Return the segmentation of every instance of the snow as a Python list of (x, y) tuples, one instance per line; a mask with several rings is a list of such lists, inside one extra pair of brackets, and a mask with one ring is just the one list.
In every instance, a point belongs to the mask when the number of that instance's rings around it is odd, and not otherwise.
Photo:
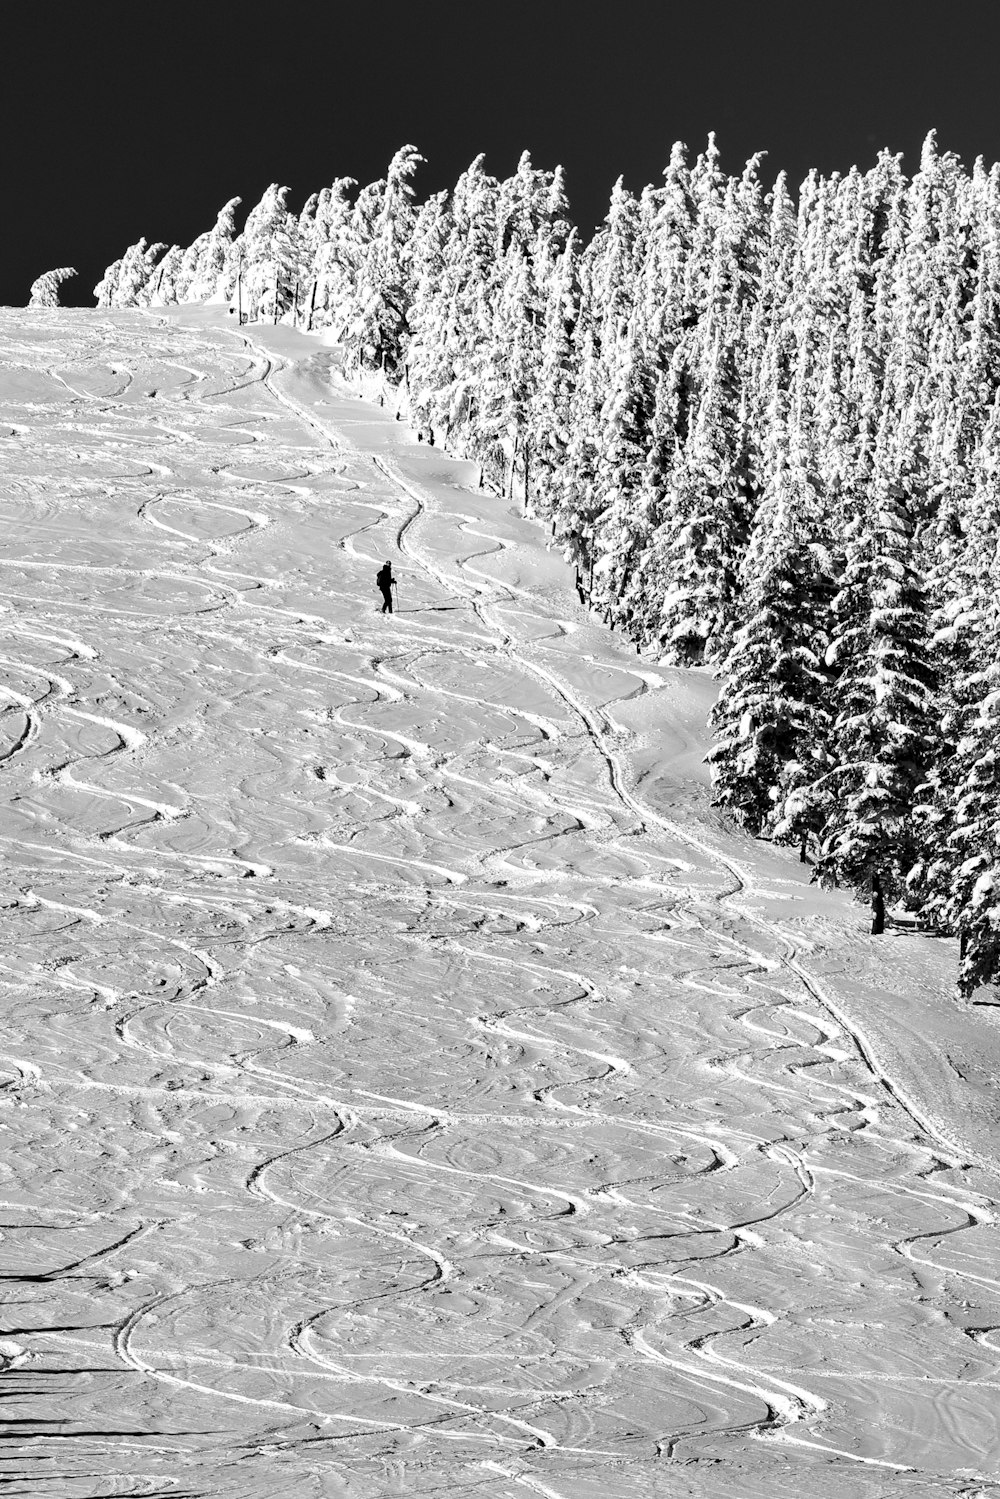
[[(812, 886), (792, 855), (736, 835), (709, 806), (705, 724), (716, 690), (708, 673), (664, 668), (617, 642), (578, 605), (571, 572), (513, 505), (473, 490), (474, 473), (338, 382), (335, 349), (282, 327), (235, 330), (218, 307), (174, 312), (3, 311), (0, 436), (3, 457), (0, 976), (4, 997), (0, 1255), (8, 1289), (0, 1347), (9, 1422), (2, 1472), (13, 1492), (364, 1496), (768, 1497), (967, 1493), (998, 1478), (1000, 1124), (994, 1100), (1000, 1045), (995, 1009), (952, 1002), (956, 947), (901, 930), (871, 939), (864, 909)], [(382, 618), (373, 573), (391, 556), (401, 611)]]

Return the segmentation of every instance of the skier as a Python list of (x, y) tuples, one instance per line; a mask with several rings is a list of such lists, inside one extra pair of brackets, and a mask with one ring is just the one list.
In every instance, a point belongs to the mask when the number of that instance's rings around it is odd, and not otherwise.
[(876, 935), (884, 934), (885, 929), (885, 912), (884, 897), (879, 876), (875, 875), (872, 880), (872, 895), (871, 899), (872, 917), (871, 934)]
[(376, 575), (376, 582), (384, 600), (381, 613), (393, 613), (393, 605), (391, 589), (396, 586), (396, 580), (392, 577), (391, 562), (387, 560)]

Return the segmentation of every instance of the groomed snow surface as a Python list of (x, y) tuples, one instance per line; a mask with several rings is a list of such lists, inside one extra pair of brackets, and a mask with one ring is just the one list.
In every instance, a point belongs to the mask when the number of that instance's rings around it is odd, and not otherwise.
[[(951, 1001), (955, 947), (900, 931), (873, 940), (863, 908), (812, 887), (792, 854), (736, 838), (711, 810), (703, 758), (712, 680), (643, 660), (587, 618), (543, 529), (474, 487), (474, 473), (338, 382), (334, 351), (289, 330), (227, 327), (219, 308), (163, 315), (69, 311), (2, 312), (0, 618), (2, 1125), (0, 1164), (5, 1494), (482, 1499), (768, 1499), (984, 1496), (1000, 1490), (1000, 1197), (996, 1010)], [(399, 579), (399, 613), (382, 617), (373, 573), (389, 557)]]

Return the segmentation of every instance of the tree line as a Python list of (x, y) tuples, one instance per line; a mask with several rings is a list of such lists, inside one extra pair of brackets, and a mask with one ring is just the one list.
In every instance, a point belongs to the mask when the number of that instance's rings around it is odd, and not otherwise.
[(271, 186), (237, 232), (235, 198), (190, 247), (133, 244), (94, 289), (100, 307), (151, 306), (217, 297), (251, 319), (333, 330), (349, 369), (383, 371), (416, 421), (480, 465), (483, 481), (545, 523), (576, 570), (580, 595), (613, 627), (669, 663), (710, 666), (721, 678), (711, 758), (717, 802), (752, 834), (795, 846), (820, 877), (906, 905), (929, 929), (960, 938), (959, 991), (965, 995), (1000, 974), (1000, 555), (1000, 167), (977, 160), (970, 172), (930, 134), (911, 178), (887, 150), (870, 170), (807, 177), (794, 198), (782, 173), (768, 191), (755, 156), (738, 176), (722, 172), (714, 137), (694, 160), (677, 144), (660, 181), (636, 195), (617, 182), (604, 223), (586, 243), (571, 223), (563, 172), (538, 170), (526, 153), (508, 179), (490, 176), (479, 156), (451, 189), (417, 201), (412, 181), (422, 159), (411, 145), (395, 154), (384, 179), (362, 188), (342, 177), (292, 213), (284, 187)]

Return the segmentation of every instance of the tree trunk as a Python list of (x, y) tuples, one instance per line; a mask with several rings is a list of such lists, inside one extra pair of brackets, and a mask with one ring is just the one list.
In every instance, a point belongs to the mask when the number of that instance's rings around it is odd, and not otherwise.
[(313, 281), (307, 320), (306, 331), (308, 332), (312, 330), (318, 284), (318, 276)]

